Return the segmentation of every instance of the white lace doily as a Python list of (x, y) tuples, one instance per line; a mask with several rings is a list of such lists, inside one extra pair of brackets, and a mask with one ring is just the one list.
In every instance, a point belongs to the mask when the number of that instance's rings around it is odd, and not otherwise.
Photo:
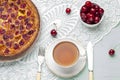
[[(51, 29), (55, 26), (51, 24), (55, 21), (56, 23), (56, 15), (53, 14), (57, 14), (57, 23), (59, 27), (58, 30), (58, 34), (57, 39), (62, 38), (69, 37), (79, 40), (77, 41), (81, 41), (85, 48), (86, 46), (87, 42), (91, 40), (93, 44), (97, 43), (99, 41), (107, 34), (111, 31), (111, 29), (118, 25), (118, 24), (120, 20), (120, 7), (118, 1), (118, 0), (96, 0), (91, 0), (97, 3), (105, 9), (105, 17), (103, 21), (99, 27), (93, 29), (87, 28), (81, 24), (78, 12), (81, 6), (85, 1), (86, 0), (32, 0), (36, 6), (40, 14), (41, 18), (41, 36), (36, 44), (37, 44), (33, 52), (22, 59), (21, 60), (10, 63), (1, 63), (0, 66), (0, 80), (36, 80), (37, 67), (38, 67), (37, 61), (37, 57), (38, 49), (39, 45), (43, 47), (45, 47), (52, 41), (54, 41), (54, 38), (51, 37), (50, 32)], [(61, 79), (50, 72), (45, 63), (44, 63), (42, 67), (42, 77), (41, 75), (42, 80), (61, 80)], [(72, 5), (72, 13), (74, 14), (69, 15), (65, 15), (65, 7), (69, 6)], [(77, 76), (72, 78), (71, 80), (78, 80), (80, 79), (79, 75)], [(69, 22), (70, 24), (71, 25), (67, 26)], [(73, 19), (73, 21), (70, 20)], [(61, 22), (61, 24), (58, 23)], [(56, 10), (57, 12), (54, 11)]]

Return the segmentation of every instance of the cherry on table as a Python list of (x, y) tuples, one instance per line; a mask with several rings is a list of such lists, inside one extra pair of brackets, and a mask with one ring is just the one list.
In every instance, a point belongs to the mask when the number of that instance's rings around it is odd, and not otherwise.
[(56, 37), (57, 33), (58, 32), (54, 29), (51, 30), (51, 35), (54, 37)]
[(66, 8), (66, 13), (69, 14), (71, 13), (71, 9), (70, 8)]
[(108, 53), (109, 53), (109, 55), (113, 56), (115, 54), (115, 50), (114, 49), (110, 49)]

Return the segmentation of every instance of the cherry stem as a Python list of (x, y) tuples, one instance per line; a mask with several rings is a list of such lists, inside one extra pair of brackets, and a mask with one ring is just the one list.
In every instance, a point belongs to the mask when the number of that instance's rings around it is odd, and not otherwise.
[(55, 23), (53, 23), (55, 27), (55, 30), (57, 30), (57, 24)]

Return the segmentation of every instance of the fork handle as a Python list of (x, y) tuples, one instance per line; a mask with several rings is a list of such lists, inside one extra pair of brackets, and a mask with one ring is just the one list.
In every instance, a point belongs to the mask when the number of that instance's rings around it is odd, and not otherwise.
[(37, 75), (36, 80), (41, 80), (41, 72), (37, 72)]
[(89, 71), (89, 80), (94, 80), (93, 71)]

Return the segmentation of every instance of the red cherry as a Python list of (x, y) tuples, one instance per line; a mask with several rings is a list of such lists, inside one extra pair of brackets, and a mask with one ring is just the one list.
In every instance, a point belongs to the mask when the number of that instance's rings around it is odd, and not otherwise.
[(92, 3), (90, 1), (86, 1), (85, 5), (88, 7), (92, 7), (91, 6)]
[(6, 42), (6, 46), (9, 47), (13, 46), (12, 45), (12, 42)]
[(87, 17), (85, 13), (81, 13), (81, 19), (85, 22), (87, 19)]
[[(27, 40), (31, 37), (27, 34), (24, 34), (22, 35), (23, 39)], [(22, 33), (22, 32), (23, 31), (19, 32)]]
[(71, 9), (70, 8), (66, 8), (66, 13), (69, 14), (71, 13)]
[(90, 11), (90, 13), (95, 14), (96, 10), (93, 8), (91, 8)]
[(100, 16), (100, 14), (97, 10), (95, 13), (95, 16)]
[(95, 6), (93, 2), (91, 5), (91, 8), (95, 8), (93, 7)]
[(1, 15), (1, 18), (4, 20), (8, 20), (6, 19), (10, 16), (8, 15)]
[(88, 19), (86, 22), (87, 24), (91, 24), (91, 23)]
[(95, 16), (93, 14), (89, 13), (87, 15), (87, 19), (88, 19), (87, 23), (92, 24), (94, 23), (94, 18)]
[(14, 45), (14, 49), (19, 49), (19, 46), (16, 42)]
[(109, 51), (109, 55), (113, 56), (115, 54), (115, 50), (114, 49), (110, 49)]
[(6, 48), (4, 52), (6, 54), (8, 54), (10, 52), (8, 48)]
[(99, 8), (99, 11), (101, 18), (102, 16), (104, 12), (105, 11), (101, 8)]
[(100, 18), (99, 17), (95, 17), (94, 22), (94, 23), (98, 23), (100, 20)]
[(51, 30), (51, 34), (54, 38), (57, 34), (57, 31), (54, 29)]
[(31, 11), (27, 11), (27, 16), (30, 16), (31, 15)]
[(94, 7), (96, 11), (98, 11), (100, 7), (96, 4), (94, 2)]
[(22, 4), (21, 3), (20, 8), (25, 8), (26, 6), (25, 2), (24, 4)]
[(14, 9), (17, 10), (18, 10), (18, 6), (14, 5)]
[(18, 0), (17, 2), (18, 6), (21, 2), (22, 1)]
[(4, 33), (3, 38), (4, 40), (8, 40), (9, 39), (9, 35), (5, 34)]
[(0, 34), (4, 34), (6, 32), (5, 29), (0, 29)]
[(0, 44), (4, 44), (5, 43), (1, 40), (0, 39)]
[(88, 20), (90, 23), (91, 24), (95, 23), (94, 22), (94, 17), (89, 17)]
[(88, 13), (87, 16), (87, 18), (93, 17), (94, 19), (94, 15), (90, 13)]
[(86, 13), (88, 11), (86, 6), (82, 6), (81, 11), (82, 12)]
[(19, 43), (20, 46), (24, 45), (24, 43), (25, 43), (22, 39)]

